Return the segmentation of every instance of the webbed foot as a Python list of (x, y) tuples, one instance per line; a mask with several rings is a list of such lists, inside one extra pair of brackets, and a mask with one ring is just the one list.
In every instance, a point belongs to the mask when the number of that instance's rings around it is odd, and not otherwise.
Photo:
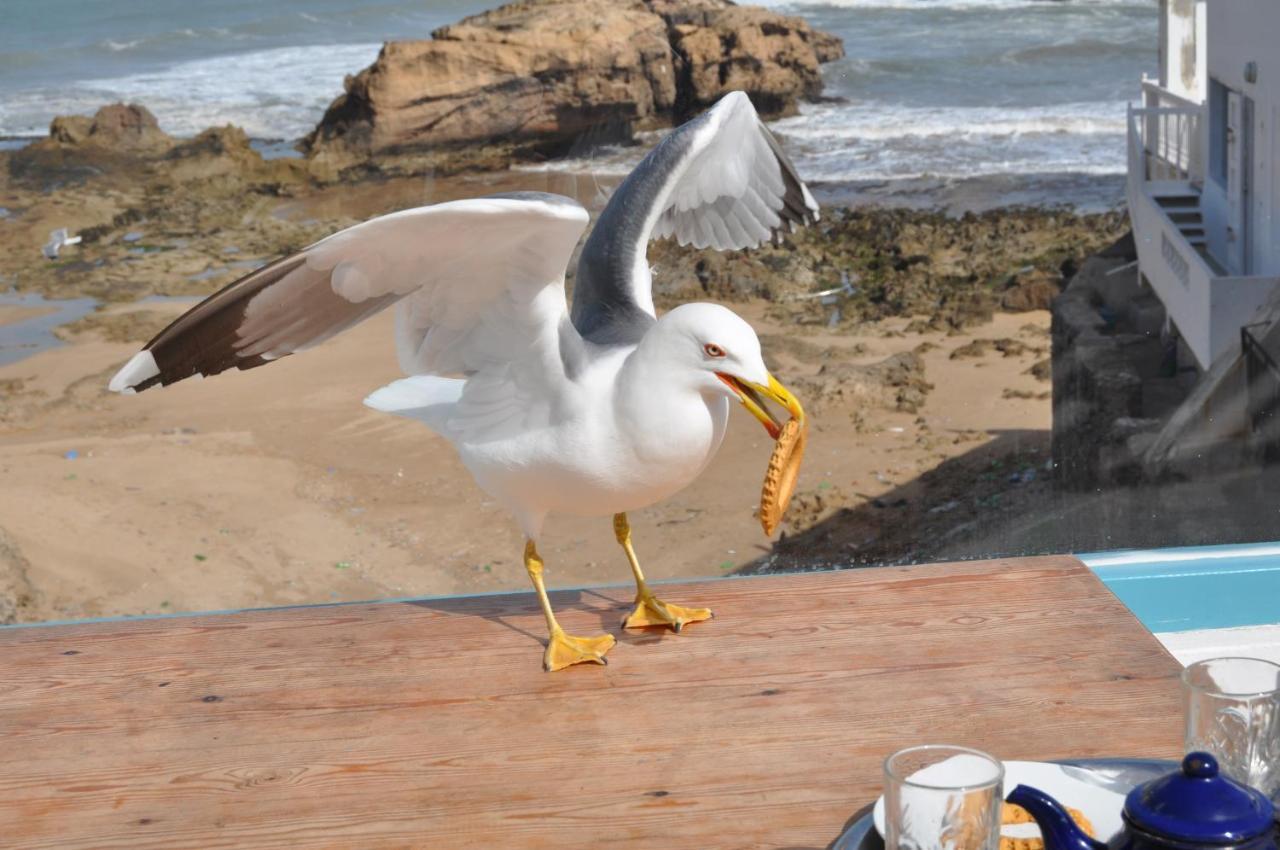
[(690, 608), (664, 602), (651, 594), (641, 594), (636, 601), (636, 607), (623, 623), (623, 628), (641, 628), (668, 625), (676, 632), (680, 632), (685, 624), (713, 618), (712, 610), (705, 608)]
[(612, 635), (606, 634), (594, 637), (577, 637), (558, 630), (551, 634), (549, 642), (544, 654), (544, 669), (550, 672), (560, 670), (575, 664), (590, 662), (607, 665), (606, 654), (615, 644), (616, 640)]

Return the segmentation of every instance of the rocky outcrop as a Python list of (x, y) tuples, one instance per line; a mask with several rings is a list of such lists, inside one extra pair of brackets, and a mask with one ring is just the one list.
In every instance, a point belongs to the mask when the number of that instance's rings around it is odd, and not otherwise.
[(218, 183), (231, 190), (248, 185), (269, 188), (307, 180), (305, 165), (295, 158), (265, 160), (252, 146), (243, 129), (231, 125), (207, 129), (192, 139), (180, 140), (163, 133), (149, 109), (137, 104), (116, 104), (100, 108), (94, 116), (57, 116), (51, 123), (49, 136), (14, 152), (8, 159), (8, 176), (21, 184), (46, 188), (103, 176), (119, 181), (158, 184)]
[(58, 116), (51, 123), (49, 136), (17, 150), (9, 157), (7, 171), (10, 178), (21, 183), (50, 187), (80, 181), (101, 175), (135, 171), (171, 149), (176, 141), (160, 129), (154, 115), (143, 106), (136, 104), (114, 104), (100, 108), (93, 116)]
[(143, 105), (117, 103), (100, 108), (92, 118), (84, 116), (58, 116), (51, 123), (49, 138), (38, 143), (48, 146), (78, 147), (91, 146), (123, 154), (142, 155), (154, 155), (168, 150), (174, 143), (174, 139), (160, 129), (155, 116)]
[(801, 18), (786, 17), (761, 7), (736, 5), (720, 0), (681, 3), (674, 0), (652, 0), (647, 4), (668, 23), (677, 64), (681, 71), (679, 102), (681, 118), (711, 105), (730, 90), (748, 91), (756, 108), (769, 117), (794, 113), (799, 100), (817, 98), (823, 90), (819, 64), (843, 57), (843, 46), (838, 37), (813, 29)]
[(1029, 267), (1011, 276), (1000, 296), (1002, 309), (1011, 312), (1021, 312), (1051, 309), (1053, 302), (1061, 292), (1062, 278), (1056, 271), (1047, 271)]
[(1123, 214), (1078, 215), (1061, 210), (1003, 209), (955, 217), (944, 212), (900, 209), (828, 210), (819, 226), (798, 231), (779, 246), (767, 245), (748, 251), (694, 250), (663, 239), (650, 244), (648, 257), (655, 270), (653, 285), (656, 299), (663, 305), (706, 296), (726, 300), (758, 296), (776, 302), (775, 310), (793, 312), (799, 322), (824, 325), (832, 321), (832, 309), (817, 299), (796, 297), (841, 285), (845, 274), (854, 280), (856, 293), (840, 302), (839, 323), (873, 321), (893, 316), (913, 316), (912, 330), (964, 330), (988, 321), (997, 310), (1016, 312), (1049, 306), (1063, 275), (1073, 273), (1079, 259), (1115, 240), (1128, 224)]
[(304, 143), (315, 175), (328, 178), (356, 165), (386, 172), (502, 166), (511, 160), (564, 153), (574, 145), (629, 139), (635, 130), (669, 125), (708, 106), (729, 90), (743, 89), (766, 116), (793, 112), (799, 100), (821, 92), (820, 63), (843, 55), (838, 38), (812, 30), (805, 21), (754, 7), (740, 7), (723, 0), (528, 0), (507, 5), (435, 31), (431, 40), (387, 42), (374, 64), (346, 80), (345, 89)]
[(232, 125), (207, 129), (195, 137), (176, 146), (166, 155), (161, 165), (163, 172), (176, 182), (183, 183), (212, 180), (241, 181), (256, 184), (282, 184), (297, 181), (304, 177), (302, 165), (296, 159), (278, 159), (266, 160), (251, 147), (250, 140), (242, 128)]

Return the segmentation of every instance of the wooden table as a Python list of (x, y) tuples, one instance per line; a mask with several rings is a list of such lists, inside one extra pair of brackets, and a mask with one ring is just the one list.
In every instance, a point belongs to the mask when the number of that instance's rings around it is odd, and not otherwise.
[[(0, 845), (11, 848), (663, 848), (823, 848), (880, 792), (880, 760), (895, 748), (923, 742), (960, 742), (1010, 758), (1122, 755), (1176, 757), (1180, 742), (1179, 666), (1089, 571), (1073, 559), (1063, 557), (878, 569), (665, 585), (662, 597), (714, 607), (717, 618), (675, 633), (623, 634), (608, 667), (583, 666), (550, 676), (539, 670), (543, 624), (532, 594), (317, 607), (0, 630)], [(553, 593), (566, 629), (583, 634), (618, 629), (629, 588)]]

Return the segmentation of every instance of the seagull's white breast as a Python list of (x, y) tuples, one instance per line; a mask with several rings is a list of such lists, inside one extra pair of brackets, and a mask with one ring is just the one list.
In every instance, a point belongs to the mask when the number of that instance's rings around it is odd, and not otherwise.
[(544, 515), (551, 512), (590, 516), (604, 516), (645, 507), (678, 492), (699, 476), (722, 443), (731, 404), (725, 396), (675, 388), (660, 379), (628, 385), (619, 381), (620, 357), (563, 389), (554, 420), (546, 427), (514, 435), (510, 439), (470, 442), (464, 437), (456, 442), (460, 455), (481, 486), (515, 512), (530, 533), (535, 533)]

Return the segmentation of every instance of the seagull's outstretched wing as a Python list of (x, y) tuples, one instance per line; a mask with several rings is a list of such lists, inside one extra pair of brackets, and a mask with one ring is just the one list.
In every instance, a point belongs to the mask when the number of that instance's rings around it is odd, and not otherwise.
[(680, 244), (722, 250), (754, 247), (818, 218), (818, 206), (792, 165), (743, 92), (731, 92), (703, 115), (686, 123), (664, 138), (620, 185), (602, 213), (579, 258), (571, 316), (575, 326), (585, 338), (603, 344), (636, 342), (654, 320), (650, 274), (645, 253), (650, 238), (674, 236)]
[(210, 376), (230, 368), (249, 369), (318, 344), (399, 301), (396, 341), (402, 367), (410, 374), (470, 374), (491, 365), (527, 357), (541, 341), (554, 346), (566, 310), (563, 272), (589, 218), (584, 208), (566, 197), (537, 193), (518, 193), (439, 204), (391, 214), (345, 229), (293, 255), (256, 270), (201, 302), (162, 331), (110, 381), (110, 390), (138, 391), (197, 375)]

